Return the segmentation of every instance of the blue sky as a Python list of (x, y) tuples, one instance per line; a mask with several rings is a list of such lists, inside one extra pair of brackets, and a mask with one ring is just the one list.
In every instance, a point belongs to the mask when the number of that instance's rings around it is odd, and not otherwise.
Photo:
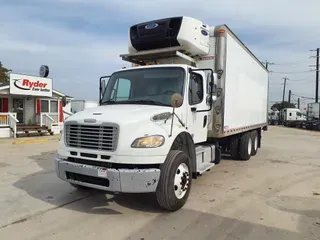
[(138, 0), (134, 1), (98, 0), (0, 0), (0, 60), (7, 67), (18, 73), (37, 74), (39, 66), (43, 64), (49, 65), (55, 88), (79, 99), (95, 100), (98, 96), (98, 80), (100, 76), (108, 74), (128, 64), (121, 61), (119, 54), (127, 52), (127, 35), (129, 26), (141, 22), (159, 18), (184, 15), (197, 18), (210, 25), (227, 24), (254, 53), (262, 61), (268, 60), (277, 64), (269, 67), (275, 72), (271, 74), (270, 87), (270, 100), (275, 101), (281, 99), (283, 77), (289, 77), (287, 89), (298, 95), (314, 97), (314, 86), (315, 72), (303, 72), (310, 70), (309, 65), (315, 63), (315, 59), (310, 59), (311, 54), (308, 50), (320, 47), (320, 32), (315, 29), (320, 29), (320, 15), (317, 11), (320, 7), (320, 0), (309, 0), (307, 5), (304, 1), (296, 0), (267, 1), (245, 0), (228, 0), (220, 1), (214, 0), (182, 1), (162, 0), (154, 1)]

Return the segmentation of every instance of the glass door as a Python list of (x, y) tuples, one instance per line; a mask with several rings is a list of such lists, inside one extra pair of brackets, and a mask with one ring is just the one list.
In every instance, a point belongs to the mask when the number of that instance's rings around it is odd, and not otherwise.
[(13, 98), (13, 113), (14, 111), (17, 115), (17, 118), (19, 121), (18, 125), (19, 124), (24, 124), (24, 99), (22, 98)]

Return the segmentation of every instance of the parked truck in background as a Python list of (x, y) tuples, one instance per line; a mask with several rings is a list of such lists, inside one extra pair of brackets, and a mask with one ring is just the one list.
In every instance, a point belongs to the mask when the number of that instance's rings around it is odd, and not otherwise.
[(76, 187), (89, 187), (117, 193), (139, 193), (154, 192), (160, 206), (170, 211), (179, 210), (186, 202), (190, 192), (192, 181), (219, 163), (223, 154), (230, 154), (232, 158), (245, 161), (256, 155), (261, 145), (262, 131), (267, 129), (268, 121), (268, 71), (254, 55), (226, 25), (209, 26), (196, 19), (188, 17), (175, 17), (140, 23), (129, 28), (129, 40), (128, 53), (120, 55), (122, 59), (133, 64), (130, 68), (122, 69), (100, 79), (100, 107), (86, 109), (71, 116), (66, 121), (59, 145), (55, 165), (58, 177)]
[(290, 127), (302, 127), (303, 123), (305, 122), (306, 118), (303, 114), (300, 109), (294, 108), (285, 108), (280, 111), (280, 123), (285, 126)]
[(269, 124), (272, 125), (278, 125), (279, 123), (279, 118), (280, 112), (277, 110), (270, 110), (269, 113)]
[(309, 130), (320, 130), (320, 103), (314, 102), (316, 103), (309, 103), (307, 106), (307, 115), (306, 120), (303, 127)]

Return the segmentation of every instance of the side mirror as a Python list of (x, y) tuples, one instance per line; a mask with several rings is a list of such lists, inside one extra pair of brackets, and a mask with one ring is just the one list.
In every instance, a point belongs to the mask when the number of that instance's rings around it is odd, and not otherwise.
[(106, 82), (107, 81), (103, 80), (101, 82), (101, 98), (103, 97), (105, 90), (106, 86)]
[(62, 99), (62, 105), (64, 108), (67, 104), (67, 100), (65, 96), (63, 96)]
[(105, 92), (106, 84), (106, 78), (108, 81), (111, 76), (102, 76), (101, 78), (100, 76), (99, 87), (99, 103), (101, 104), (102, 99)]
[(183, 102), (183, 96), (182, 98), (181, 94), (177, 93), (174, 93), (171, 97), (171, 106), (174, 108), (178, 108), (182, 106)]

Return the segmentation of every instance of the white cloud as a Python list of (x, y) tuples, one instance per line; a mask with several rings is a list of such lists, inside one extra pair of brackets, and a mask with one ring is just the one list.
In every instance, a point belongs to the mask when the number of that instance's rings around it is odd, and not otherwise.
[[(185, 15), (197, 18), (210, 25), (226, 23), (243, 41), (262, 61), (267, 60), (277, 63), (297, 62), (305, 60), (306, 62), (295, 66), (287, 65), (275, 65), (269, 67), (275, 72), (297, 72), (310, 70), (309, 64), (315, 64), (315, 59), (309, 59), (310, 54), (309, 50), (320, 46), (320, 34), (316, 29), (320, 29), (320, 1), (316, 0), (303, 1), (293, 0), (271, 0), (267, 1), (245, 0), (241, 1), (237, 0), (213, 1), (202, 0), (194, 1), (189, 0), (179, 1), (166, 0), (156, 1), (137, 0), (133, 1), (99, 0), (41, 0), (42, 3), (48, 4), (48, 9), (42, 9), (45, 15), (46, 10), (53, 19), (80, 17), (89, 25), (102, 26), (101, 34), (72, 29), (63, 23), (55, 24), (53, 20), (45, 22), (41, 18), (37, 19), (33, 16), (41, 11), (40, 5), (7, 5), (0, 8), (0, 19), (2, 23), (0, 30), (0, 56), (4, 64), (10, 68), (29, 73), (36, 73), (40, 64), (47, 64), (51, 66), (56, 88), (80, 98), (93, 98), (97, 97), (98, 78), (126, 64), (120, 61), (119, 54), (127, 51), (127, 29), (117, 29), (119, 36), (113, 34), (114, 27), (124, 25), (128, 26), (141, 22), (159, 18), (181, 15)], [(280, 100), (282, 95), (282, 78), (287, 75), (289, 79), (287, 89), (291, 89), (294, 93), (313, 97), (315, 73), (287, 74), (278, 74), (274, 73), (270, 77), (271, 100)], [(51, 11), (56, 3), (64, 4), (69, 9), (59, 8)], [(111, 28), (110, 33), (102, 33), (106, 29)], [(70, 6), (76, 10), (70, 12)], [(75, 89), (73, 82), (77, 85)], [(300, 79), (305, 79), (305, 83)]]
[[(5, 66), (11, 69), (15, 72), (30, 74), (37, 74), (40, 65), (45, 64), (49, 65), (51, 72), (50, 76), (54, 78), (54, 87), (59, 90), (78, 98), (93, 99), (98, 99), (98, 80), (100, 76), (108, 74), (123, 65), (120, 60), (119, 53), (125, 52), (127, 43), (126, 39), (120, 39), (116, 42), (113, 37), (110, 41), (107, 36), (100, 36), (90, 35), (83, 32), (69, 30), (65, 28), (60, 28), (46, 24), (40, 21), (29, 20), (23, 21), (15, 16), (10, 17), (10, 7), (5, 8), (1, 8), (1, 20), (5, 18), (5, 23), (0, 29), (0, 52), (1, 60)], [(22, 16), (22, 10), (17, 16)]]

